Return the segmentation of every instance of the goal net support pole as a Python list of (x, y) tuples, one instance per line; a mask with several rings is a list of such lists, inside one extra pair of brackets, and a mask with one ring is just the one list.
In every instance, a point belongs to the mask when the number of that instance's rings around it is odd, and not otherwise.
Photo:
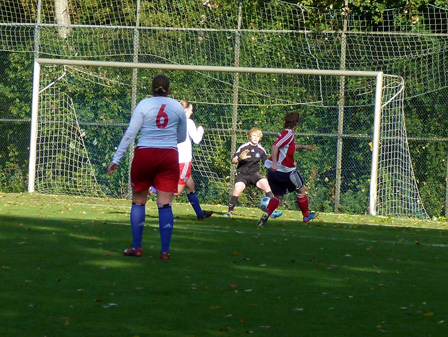
[(382, 98), (383, 76), (383, 72), (378, 72), (376, 76), (375, 106), (374, 121), (373, 145), (372, 148), (372, 167), (371, 171), (370, 192), (370, 202), (369, 204), (370, 214), (376, 215), (377, 192), (378, 170), (379, 147), (380, 139), (380, 133)]
[(372, 155), (372, 163), (370, 187), (370, 214), (376, 215), (377, 189), (377, 178), (380, 132), (382, 100), (383, 72), (374, 71), (323, 70), (305, 69), (258, 68), (249, 67), (207, 66), (164, 64), (148, 63), (114, 62), (59, 59), (36, 58), (34, 64), (33, 89), (31, 131), (29, 165), (29, 174), (28, 191), (31, 193), (35, 191), (36, 156), (37, 144), (38, 122), (39, 94), (39, 86), (40, 70), (41, 64), (61, 65), (84, 66), (125, 68), (135, 68), (188, 71), (205, 72), (251, 73), (266, 74), (283, 74), (294, 75), (327, 76), (367, 77), (375, 78), (376, 82), (374, 129)]
[(34, 62), (33, 81), (32, 107), (31, 122), (30, 142), (29, 165), (28, 191), (28, 192), (32, 194), (35, 190), (35, 183), (36, 163), (37, 143), (38, 121), (39, 90), (39, 85), (40, 71), (41, 65), (36, 59)]

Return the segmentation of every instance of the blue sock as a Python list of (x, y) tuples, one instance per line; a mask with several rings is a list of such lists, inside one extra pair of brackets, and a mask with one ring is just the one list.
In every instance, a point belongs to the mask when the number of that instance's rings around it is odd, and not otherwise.
[(202, 210), (198, 199), (194, 191), (192, 192), (187, 194), (188, 199), (196, 214), (198, 218), (204, 217), (203, 216), (204, 214)]
[(168, 252), (170, 251), (170, 243), (173, 230), (174, 220), (171, 204), (164, 205), (158, 205), (159, 223), (159, 228), (161, 244), (161, 252), (165, 251)]
[(134, 203), (132, 204), (130, 215), (130, 219), (131, 229), (133, 239), (133, 243), (132, 245), (135, 249), (142, 246), (142, 242), (143, 232), (145, 220), (145, 205)]

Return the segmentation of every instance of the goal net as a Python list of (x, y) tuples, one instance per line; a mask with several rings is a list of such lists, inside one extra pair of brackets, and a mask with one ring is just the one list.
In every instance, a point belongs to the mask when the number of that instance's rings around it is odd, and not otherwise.
[[(179, 100), (186, 99), (194, 104), (194, 121), (205, 128), (204, 141), (194, 148), (193, 171), (197, 192), (203, 203), (226, 205), (233, 185), (234, 167), (230, 163), (231, 156), (239, 145), (248, 140), (247, 133), (253, 127), (259, 127), (263, 132), (262, 144), (268, 152), (277, 134), (283, 127), (283, 117), (286, 111), (296, 110), (301, 112), (301, 123), (296, 133), (298, 143), (315, 145), (317, 149), (313, 152), (303, 151), (297, 154), (297, 164), (309, 187), (310, 201), (313, 209), (331, 212), (336, 202), (341, 212), (369, 213), (381, 215), (412, 216), (425, 217), (426, 213), (421, 201), (412, 168), (407, 142), (403, 111), (404, 80), (400, 77), (384, 75), (380, 95), (377, 91), (377, 82), (373, 72), (346, 72), (344, 77), (340, 72), (314, 70), (302, 73), (286, 69), (177, 66), (173, 65), (111, 63), (59, 60), (41, 60), (43, 64), (35, 88), (38, 93), (38, 103), (35, 107), (36, 145), (33, 173), (29, 187), (40, 193), (58, 193), (93, 196), (127, 197), (129, 190), (128, 177), (131, 155), (121, 163), (117, 175), (107, 176), (107, 168), (126, 128), (132, 112), (132, 100), (138, 101), (149, 95), (151, 79), (156, 73), (165, 72), (171, 80), (172, 97)], [(261, 195), (257, 189), (249, 189), (241, 201), (242, 205), (255, 206)], [(283, 205), (288, 209), (296, 208), (295, 201), (290, 195)]]

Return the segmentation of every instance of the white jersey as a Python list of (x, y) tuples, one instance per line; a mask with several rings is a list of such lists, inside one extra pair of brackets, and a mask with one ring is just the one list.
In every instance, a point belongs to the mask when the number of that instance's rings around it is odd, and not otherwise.
[(185, 141), (187, 133), (186, 126), (186, 118), (184, 110), (181, 104), (174, 99), (162, 96), (148, 97), (139, 102), (133, 113), (128, 127), (112, 160), (117, 165), (140, 130), (140, 133), (137, 144), (138, 147), (156, 148), (170, 148), (177, 149), (177, 143)]
[(193, 120), (187, 118), (187, 136), (185, 141), (178, 144), (179, 158), (179, 163), (187, 163), (192, 161), (192, 140), (195, 144), (199, 144), (203, 137), (204, 130), (201, 126), (197, 128)]

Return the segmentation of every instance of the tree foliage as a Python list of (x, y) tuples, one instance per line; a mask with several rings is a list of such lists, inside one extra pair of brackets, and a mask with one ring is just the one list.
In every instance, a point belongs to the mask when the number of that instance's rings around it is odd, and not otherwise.
[[(186, 31), (160, 30), (142, 30), (140, 34), (140, 47), (144, 52), (158, 45), (158, 55), (147, 52), (140, 55), (140, 62), (158, 62), (168, 59), (174, 63), (233, 66), (236, 35), (226, 32), (226, 39), (219, 37), (221, 48), (213, 48), (211, 35), (188, 31), (190, 27), (220, 28), (219, 23), (196, 16), (181, 2), (170, 0), (142, 1), (142, 11), (152, 14), (141, 18), (140, 27), (184, 27)], [(83, 115), (86, 133), (97, 134), (87, 145), (93, 156), (102, 162), (109, 162), (115, 141), (110, 134), (99, 129), (93, 122), (126, 124), (131, 110), (130, 102), (132, 73), (100, 68), (97, 77), (116, 78), (120, 85), (112, 85), (104, 90), (104, 100), (97, 100), (95, 84), (87, 82), (77, 83), (80, 79), (69, 69), (66, 77), (75, 98), (74, 105)], [(392, 8), (399, 8), (399, 15), (393, 18), (397, 27), (411, 23), (415, 32), (423, 32), (418, 20), (425, 5), (448, 6), (448, 1), (409, 0), (405, 1), (382, 0), (328, 1), (305, 0), (301, 1), (286, 0), (283, 2), (309, 7), (310, 16), (307, 23), (314, 34), (322, 34), (322, 42), (328, 37), (322, 33), (329, 27), (321, 19), (326, 13), (345, 11), (358, 14), (369, 21), (374, 29), (384, 29), (384, 20), (389, 19), (385, 11)], [(0, 107), (1, 117), (20, 120), (30, 118), (32, 83), (32, 52), (35, 40), (31, 39), (11, 48), (27, 52), (0, 51)], [(22, 143), (29, 143), (29, 128), (27, 124), (11, 125), (0, 123), (0, 130), (0, 181), (2, 190), (20, 190), (18, 182), (26, 181), (28, 153)], [(253, 34), (242, 35), (244, 50), (239, 61), (241, 66), (280, 67), (286, 64), (300, 67), (303, 55), (299, 53), (285, 55), (282, 51), (296, 44), (306, 49), (308, 40), (287, 40), (281, 35)], [(439, 215), (443, 211), (445, 168), (438, 160), (447, 148), (436, 143), (423, 142), (411, 146), (422, 192), (432, 213)], [(415, 137), (437, 137), (444, 133), (448, 126), (445, 104), (446, 89), (433, 94), (416, 96), (407, 102), (407, 129)], [(111, 14), (110, 6), (103, 0), (68, 0), (70, 14), (78, 24), (114, 26), (135, 24), (135, 0), (116, 0), (115, 4), (121, 14), (121, 21)], [(287, 22), (280, 17), (268, 22), (254, 22), (250, 14), (272, 4), (272, 0), (203, 0), (202, 4), (208, 8), (210, 16), (231, 18), (237, 23), (238, 5), (243, 4), (247, 30), (260, 24), (265, 29), (285, 28)], [(60, 51), (71, 58), (77, 53), (95, 58), (97, 49), (110, 50), (117, 44), (132, 44), (135, 33), (131, 30), (125, 32), (97, 27), (84, 37), (83, 50), (74, 50), (68, 41), (61, 40)], [(256, 124), (263, 129), (280, 129), (284, 109), (268, 109), (262, 106), (256, 109), (249, 107), (241, 109), (237, 128), (244, 130)], [(368, 186), (350, 176), (350, 163), (343, 168), (344, 185), (343, 190), (347, 212), (362, 212), (366, 203)], [(328, 167), (321, 172), (315, 172), (305, 163), (304, 171), (313, 172), (310, 189), (312, 193), (323, 195), (319, 207), (323, 210), (332, 208), (333, 186), (314, 188), (319, 179), (334, 178), (334, 167)], [(310, 107), (305, 111), (307, 128), (318, 129), (322, 133), (336, 133), (337, 124), (333, 121), (323, 121), (317, 117), (322, 113)], [(343, 153), (367, 169), (362, 178), (368, 176), (370, 150), (355, 141)], [(22, 24), (36, 22), (36, 0), (21, 0), (16, 8), (16, 16)], [(183, 97), (187, 91), (183, 83), (200, 88), (208, 88), (211, 84), (205, 77), (188, 84), (187, 74), (173, 74), (173, 80), (180, 84), (173, 90), (176, 97)], [(369, 112), (348, 110), (349, 120), (345, 126), (349, 131), (356, 123), (367, 135), (370, 131), (371, 123), (365, 116)], [(229, 140), (216, 140), (218, 149), (215, 155), (219, 158), (212, 169), (218, 171), (228, 167)], [(412, 77), (415, 72), (403, 60), (393, 61), (388, 65), (416, 85), (412, 89), (418, 92), (418, 79)], [(199, 103), (197, 109), (207, 109), (207, 117), (202, 120), (210, 128), (220, 128), (220, 108), (201, 107)], [(53, 23), (64, 20), (54, 12), (53, 1), (43, 1), (43, 23)], [(187, 51), (188, 58), (173, 55), (170, 48), (174, 44)], [(0, 20), (5, 23), (12, 21), (7, 15), (6, 2), (0, 4)], [(321, 52), (323, 58), (331, 58), (332, 48), (340, 47), (337, 35), (333, 45)], [(248, 87), (256, 85), (251, 76), (241, 75), (240, 81)], [(148, 83), (143, 82), (138, 89), (140, 99), (149, 93)], [(132, 61), (132, 54), (112, 55), (115, 61)], [(127, 178), (125, 172), (118, 179), (117, 184), (125, 193)], [(335, 144), (327, 143), (322, 150), (331, 157)], [(57, 30), (46, 30), (41, 39), (59, 35)], [(216, 197), (228, 191), (214, 185), (212, 193)], [(45, 79), (47, 84), (56, 79), (56, 72)], [(150, 78), (152, 74), (139, 71), (140, 78)], [(268, 145), (275, 135), (266, 135), (265, 141)], [(306, 97), (311, 91), (304, 90), (298, 94)], [(439, 48), (437, 39), (433, 39), (433, 48)], [(205, 101), (210, 92), (200, 92)], [(441, 30), (446, 32), (446, 23), (441, 23)], [(361, 105), (365, 102), (360, 98), (354, 103)], [(7, 28), (3, 25), (0, 29), (6, 34)], [(114, 132), (122, 134), (123, 126)], [(329, 108), (327, 115), (336, 114)], [(246, 93), (239, 92), (243, 100)], [(8, 179), (9, 175), (18, 179)], [(101, 179), (109, 179), (104, 175)]]

